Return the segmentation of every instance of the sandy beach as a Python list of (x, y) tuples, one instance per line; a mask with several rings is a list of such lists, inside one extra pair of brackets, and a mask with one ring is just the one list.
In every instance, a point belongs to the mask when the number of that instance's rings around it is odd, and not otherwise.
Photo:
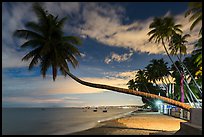
[(71, 135), (147, 135), (160, 134), (171, 135), (173, 134), (180, 129), (180, 122), (187, 122), (187, 121), (176, 118), (158, 113), (159, 112), (135, 112), (127, 116), (109, 121), (101, 122), (95, 127), (84, 131), (74, 133)]

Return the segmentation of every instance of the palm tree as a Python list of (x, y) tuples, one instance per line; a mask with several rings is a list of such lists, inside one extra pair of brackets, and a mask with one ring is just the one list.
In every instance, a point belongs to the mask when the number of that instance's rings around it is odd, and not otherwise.
[(75, 56), (80, 56), (80, 52), (78, 50), (75, 46), (75, 45), (79, 45), (81, 42), (79, 38), (74, 36), (63, 36), (62, 28), (66, 20), (66, 18), (58, 19), (58, 17), (54, 17), (53, 15), (49, 14), (42, 9), (39, 5), (40, 4), (34, 4), (33, 9), (37, 16), (39, 20), (39, 23), (31, 22), (26, 23), (25, 26), (31, 30), (22, 29), (24, 30), (16, 30), (14, 34), (15, 36), (28, 39), (25, 43), (21, 45), (21, 48), (28, 48), (32, 50), (22, 58), (22, 61), (26, 61), (30, 59), (31, 59), (31, 61), (29, 65), (29, 70), (30, 70), (39, 62), (40, 62), (41, 74), (42, 74), (44, 78), (49, 67), (52, 67), (53, 80), (55, 80), (57, 76), (57, 70), (59, 69), (64, 76), (67, 76), (66, 72), (63, 67), (65, 67), (68, 71), (68, 64), (66, 63), (70, 62), (74, 68), (77, 66), (78, 62)]
[[(167, 17), (159, 18), (155, 17), (152, 23), (150, 24), (149, 28), (151, 29), (149, 33), (148, 31), (148, 35), (150, 36), (149, 40), (150, 42), (153, 41), (158, 44), (162, 43), (163, 46), (167, 55), (172, 63), (173, 64), (175, 65), (174, 62), (170, 56), (170, 55), (166, 47), (165, 42), (169, 42), (172, 36), (177, 33), (177, 34), (181, 34), (182, 32), (180, 28), (181, 26), (180, 24), (176, 24), (174, 23), (174, 19), (171, 17)], [(176, 68), (178, 67), (176, 66), (175, 66)], [(178, 69), (177, 69), (178, 71), (180, 70)]]
[[(189, 16), (190, 14), (191, 16), (189, 20), (189, 21), (193, 21), (192, 26), (191, 24), (190, 30), (193, 30), (194, 27), (199, 24), (200, 21), (201, 23), (202, 19), (202, 2), (193, 2), (189, 3), (189, 10), (186, 12), (185, 17)], [(198, 52), (198, 54), (196, 56), (195, 63), (199, 65), (198, 66), (201, 68), (197, 71), (197, 75), (202, 75), (202, 64), (201, 66), (202, 62), (202, 26), (201, 24), (201, 28), (199, 32), (199, 35), (201, 35), (201, 37), (198, 41), (198, 42), (195, 46), (195, 48), (200, 48), (195, 50), (194, 49), (193, 55), (194, 53), (194, 52)]]
[(202, 77), (202, 36), (195, 45), (195, 48), (193, 52), (192, 52), (195, 57), (195, 59), (194, 63), (200, 68), (197, 72), (197, 74), (201, 75)]
[[(154, 82), (156, 85), (156, 81), (159, 80), (160, 82), (160, 79), (163, 83), (167, 84), (168, 83), (165, 78), (169, 78), (167, 77), (171, 74), (170, 73), (167, 66), (168, 63), (166, 61), (165, 63), (163, 59), (153, 59), (149, 62), (151, 63), (149, 64), (145, 67), (147, 71), (147, 76), (149, 80)], [(170, 82), (169, 79), (168, 81)]]
[(129, 89), (131, 89), (136, 90), (135, 83), (136, 82), (132, 79), (130, 80), (129, 80), (127, 84)]
[[(176, 25), (174, 22), (174, 19), (172, 17), (168, 17), (158, 18), (156, 17), (150, 25), (149, 28), (152, 30), (147, 34), (150, 36), (149, 41), (153, 41), (158, 44), (161, 42), (170, 60), (175, 67), (181, 76), (181, 74), (182, 74), (170, 56), (166, 47), (165, 42), (169, 42), (172, 36), (177, 33), (177, 34), (181, 34), (183, 32), (180, 29), (181, 25), (179, 24)], [(190, 92), (193, 94), (193, 93), (190, 88), (187, 81), (184, 78), (184, 82)], [(195, 98), (198, 103), (200, 102)], [(194, 94), (193, 96), (195, 97)]]
[[(170, 83), (170, 79), (169, 81), (168, 77), (170, 74), (170, 73), (167, 66), (168, 63), (166, 61), (165, 63), (163, 59), (153, 59), (149, 62), (151, 63), (149, 64), (145, 67), (147, 71), (147, 76), (148, 80), (152, 81), (154, 83), (158, 86), (159, 86), (156, 81), (158, 80), (160, 81), (161, 79), (162, 83), (162, 84), (165, 88), (166, 90), (167, 88), (168, 83)], [(167, 77), (168, 81), (167, 83), (166, 79)]]
[[(191, 24), (190, 30), (193, 30), (196, 25), (200, 22), (202, 21), (202, 2), (190, 2), (189, 5), (189, 10), (185, 13), (185, 17), (189, 16), (190, 14), (191, 16), (189, 20), (189, 21), (193, 21), (192, 26)], [(201, 36), (202, 32), (202, 25), (199, 33)]]
[[(185, 39), (191, 36), (188, 34), (186, 34), (183, 36), (179, 34), (177, 34), (175, 33), (171, 38), (171, 40), (169, 44), (169, 49), (171, 50), (170, 54), (175, 55), (177, 55), (178, 51), (180, 55), (180, 57), (177, 56), (179, 60), (180, 64), (182, 64), (182, 54), (186, 54), (186, 45), (185, 45), (188, 41)], [(184, 94), (183, 79), (185, 74), (184, 73), (184, 69), (180, 72), (182, 72), (181, 75), (181, 82), (180, 86), (181, 92), (181, 99), (183, 103), (184, 101)]]
[[(170, 48), (169, 49), (171, 50), (170, 54), (175, 55), (176, 55), (179, 60), (180, 63), (182, 67), (183, 68), (181, 72), (185, 75), (185, 69), (187, 72), (193, 80), (193, 81), (195, 84), (199, 92), (202, 93), (202, 91), (192, 75), (188, 69), (182, 61), (182, 54), (185, 55), (186, 53), (186, 45), (188, 41), (185, 39), (191, 36), (188, 34), (183, 35), (183, 36), (179, 34), (174, 34), (172, 37), (170, 42), (169, 45)], [(176, 54), (178, 54), (179, 51), (180, 57)]]
[[(128, 82), (130, 82), (134, 81), (134, 88), (131, 89), (140, 90), (138, 91), (142, 91), (148, 93), (159, 95), (160, 95), (160, 91), (161, 91), (159, 87), (160, 86), (154, 86), (153, 83), (149, 82), (147, 78), (147, 71), (145, 70), (140, 70), (136, 73), (135, 78), (135, 82), (133, 79)], [(155, 110), (153, 109), (158, 109), (156, 105), (155, 106), (155, 101), (156, 99), (149, 98), (145, 97), (142, 97), (142, 100), (144, 104), (145, 102), (146, 106), (151, 106), (152, 109)], [(130, 89), (132, 88), (129, 86), (128, 88)], [(161, 94), (163, 96), (167, 94)]]
[(30, 69), (37, 65), (39, 61), (41, 71), (44, 78), (49, 67), (52, 67), (53, 82), (57, 76), (58, 69), (64, 76), (69, 75), (73, 79), (81, 84), (91, 87), (110, 90), (118, 92), (123, 93), (140, 96), (163, 100), (163, 101), (185, 109), (190, 111), (191, 106), (175, 100), (160, 96), (153, 94), (143, 92), (130, 89), (126, 89), (107, 85), (93, 83), (84, 81), (71, 74), (69, 70), (68, 63), (70, 62), (74, 68), (78, 63), (75, 56), (80, 56), (80, 53), (76, 47), (80, 42), (79, 38), (72, 36), (63, 36), (62, 28), (65, 21), (65, 17), (60, 20), (56, 17), (44, 11), (42, 7), (38, 4), (34, 4), (33, 9), (37, 16), (39, 21), (38, 23), (33, 22), (25, 24), (32, 30), (18, 30), (13, 34), (21, 38), (26, 38), (28, 41), (24, 43), (21, 47), (27, 47), (27, 49), (32, 50), (22, 59), (24, 60), (33, 59), (30, 63), (29, 68)]
[(177, 55), (179, 51), (180, 56), (179, 59), (181, 63), (182, 61), (182, 54), (186, 55), (184, 54), (188, 53), (185, 51), (187, 51), (186, 44), (188, 41), (186, 39), (191, 36), (188, 34), (183, 35), (183, 36), (180, 34), (174, 34), (171, 38), (171, 40), (169, 44), (169, 49), (171, 50), (170, 54), (173, 55)]

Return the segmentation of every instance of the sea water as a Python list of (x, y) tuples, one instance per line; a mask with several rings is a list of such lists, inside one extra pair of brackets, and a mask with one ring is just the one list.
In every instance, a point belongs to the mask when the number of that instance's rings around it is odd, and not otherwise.
[(119, 108), (113, 107), (115, 108), (111, 108), (107, 109), (107, 112), (103, 112), (103, 108), (99, 108), (98, 107), (97, 112), (94, 112), (92, 108), (87, 109), (89, 108), (84, 109), (80, 108), (24, 108), (3, 108), (2, 111), (2, 134), (5, 135), (58, 135), (69, 134), (75, 132), (81, 131), (96, 126), (98, 122), (120, 117), (130, 112), (135, 110), (134, 108), (128, 109)]

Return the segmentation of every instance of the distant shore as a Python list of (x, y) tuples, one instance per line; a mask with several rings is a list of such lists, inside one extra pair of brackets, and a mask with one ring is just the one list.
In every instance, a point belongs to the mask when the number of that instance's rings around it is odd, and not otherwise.
[(187, 122), (184, 120), (161, 114), (157, 112), (135, 112), (124, 117), (99, 123), (96, 127), (86, 130), (74, 133), (71, 134), (74, 135), (142, 135), (161, 134), (172, 135), (178, 131), (180, 127), (180, 122)]

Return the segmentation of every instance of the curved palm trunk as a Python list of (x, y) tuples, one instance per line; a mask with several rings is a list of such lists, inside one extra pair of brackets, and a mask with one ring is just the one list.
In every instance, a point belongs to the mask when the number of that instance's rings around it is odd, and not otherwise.
[(172, 105), (180, 107), (186, 110), (190, 110), (192, 107), (190, 105), (177, 101), (176, 101), (172, 99), (161, 96), (160, 96), (153, 94), (148, 93), (134, 90), (130, 89), (119, 88), (117, 87), (106, 85), (101, 84), (97, 84), (89, 82), (84, 81), (78, 78), (69, 72), (67, 71), (66, 73), (72, 78), (76, 81), (83, 85), (96, 88), (105, 89), (115, 91), (121, 93), (129, 94), (134, 95), (146, 97), (158, 99), (162, 100), (167, 103), (172, 104)]

